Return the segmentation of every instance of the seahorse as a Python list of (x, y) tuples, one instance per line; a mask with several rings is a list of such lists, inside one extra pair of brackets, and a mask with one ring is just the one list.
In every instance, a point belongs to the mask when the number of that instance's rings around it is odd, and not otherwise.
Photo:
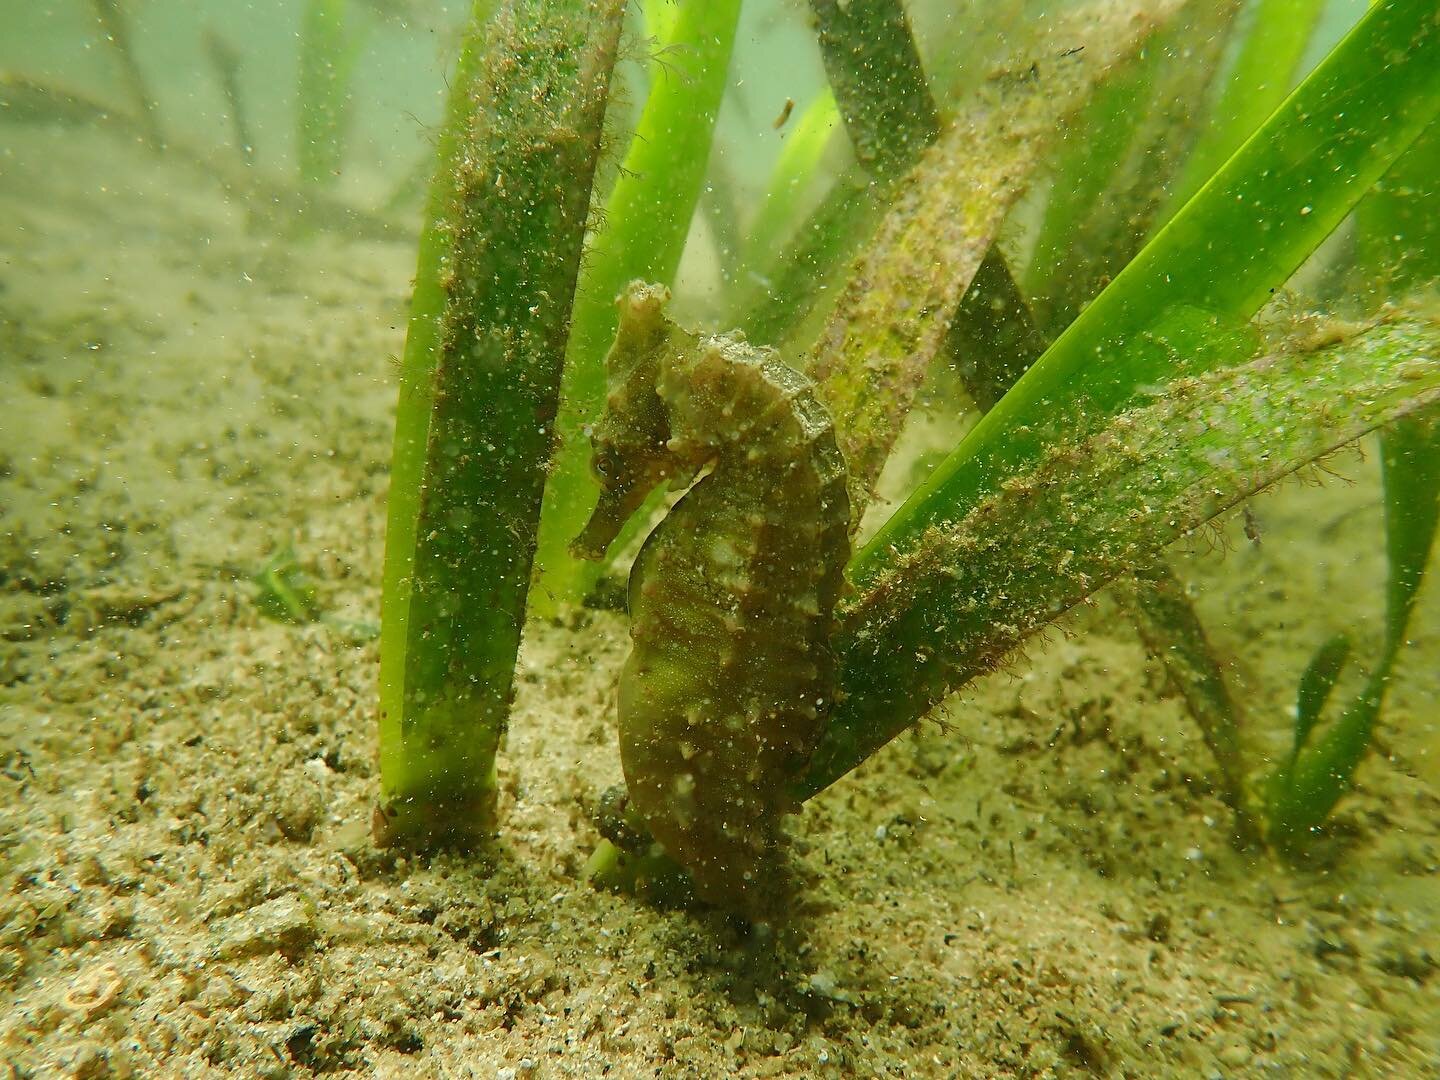
[(665, 316), (668, 289), (636, 282), (619, 298), (619, 329), (606, 361), (608, 403), (592, 431), (592, 466), (602, 491), (594, 514), (571, 548), (578, 556), (599, 558), (652, 489), (662, 483), (688, 489), (647, 538), (631, 569), (628, 592), (632, 647), (619, 680), (620, 751), (631, 805), (666, 852), (689, 871), (701, 899), (748, 913), (765, 912), (784, 892), (782, 817), (799, 809), (786, 783), (808, 759), (831, 705), (836, 677), (830, 639), (850, 546), (850, 510), (845, 467), (830, 417), (807, 378), (785, 365), (773, 350), (753, 347), (738, 335), (701, 335), (682, 330)]

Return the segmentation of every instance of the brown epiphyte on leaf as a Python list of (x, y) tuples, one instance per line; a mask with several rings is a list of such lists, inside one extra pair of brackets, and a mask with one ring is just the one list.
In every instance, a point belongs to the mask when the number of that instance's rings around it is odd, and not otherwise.
[(737, 337), (687, 333), (664, 318), (667, 289), (636, 283), (620, 299), (620, 330), (607, 361), (610, 395), (593, 437), (601, 500), (575, 551), (597, 558), (656, 483), (694, 483), (645, 542), (630, 575), (631, 648), (620, 683), (621, 750), (630, 797), (656, 840), (691, 872), (701, 897), (755, 915), (771, 915), (782, 890), (780, 818), (798, 808), (786, 785), (808, 758), (833, 699), (835, 667), (829, 639), (850, 548), (846, 471), (828, 415), (807, 378)]

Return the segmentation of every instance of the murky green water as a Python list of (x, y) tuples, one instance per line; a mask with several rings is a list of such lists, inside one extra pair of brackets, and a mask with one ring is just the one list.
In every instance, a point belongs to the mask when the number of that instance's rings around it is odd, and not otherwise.
[[(1188, 534), (1164, 554), (1239, 731), (1222, 751), (1171, 658), (1195, 646), (1172, 624), (1144, 635), (1128, 573), (994, 664), (785, 823), (786, 908), (768, 923), (593, 889), (584, 870), (611, 821), (602, 795), (624, 779), (616, 742), (617, 680), (631, 643), (621, 595), (631, 547), (573, 604), (557, 584), (526, 631), (498, 773), (497, 837), (474, 853), (405, 854), (374, 844), (382, 570), (396, 398), (429, 173), (468, 5), (417, 0), (220, 3), (0, 1), (0, 1001), (0, 1058), (16, 1076), (715, 1076), (1429, 1075), (1439, 1069), (1440, 606), (1431, 551), (1369, 748), (1331, 814), (1288, 856), (1265, 842), (1267, 781), (1291, 751), (1302, 674), (1326, 640), (1346, 633), (1353, 650), (1312, 738), (1323, 738), (1383, 654), (1389, 555), (1381, 446), (1372, 434)], [(1161, 36), (1152, 90), (1179, 94), (1137, 152), (1143, 109), (1103, 140), (1082, 103), (1134, 74), (1073, 75), (1106, 46), (1075, 21), (1084, 4), (915, 2), (905, 4), (942, 129), (970, 131), (975, 147), (1014, 148), (1005, 190), (973, 232), (967, 282), (988, 249), (1034, 326), (985, 341), (1031, 360), (1117, 271), (1096, 235), (1140, 248), (1179, 182), (1185, 153), (1269, 4), (1245, 3), (1225, 42)], [(898, 230), (895, 207), (927, 188), (921, 174), (889, 191), (851, 146), (804, 3), (747, 0), (669, 312), (683, 324), (714, 333), (744, 323), (789, 364), (823, 370), (823, 334), (869, 294), (852, 281)], [(1436, 340), (1434, 285), (1366, 276), (1365, 222), (1345, 221), (1257, 318), (1257, 348), (1303, 358), (1402, 317)], [(858, 539), (862, 544), (978, 421), (976, 332), (953, 348), (920, 332), (945, 275), (923, 264), (874, 339), (937, 357), (894, 441)], [(674, 4), (661, 0), (628, 12), (595, 199), (609, 192), (651, 87), (688, 78), (689, 53), (650, 38)], [(1291, 82), (1323, 58), (1367, 6), (1318, 4)], [(822, 228), (816, 210), (869, 199), (835, 243), (787, 277), (784, 258)], [(1042, 117), (1073, 92), (1055, 137), (993, 135), (1016, 100)], [(1051, 210), (1099, 176), (1111, 182), (1067, 234)], [(339, 164), (306, 180), (304, 144), (331, 139)], [(1419, 226), (1393, 241), (1402, 263), (1434, 263)], [(1235, 847), (1237, 785), (1253, 814), (1251, 846)], [(988, 294), (949, 322), (1014, 310)], [(1158, 19), (1174, 5), (1099, 3)], [(1176, 72), (1205, 61), (1213, 77), (1186, 84)], [(1406, 197), (1437, 199), (1421, 171)], [(1223, 6), (1192, 5), (1197, 25)]]

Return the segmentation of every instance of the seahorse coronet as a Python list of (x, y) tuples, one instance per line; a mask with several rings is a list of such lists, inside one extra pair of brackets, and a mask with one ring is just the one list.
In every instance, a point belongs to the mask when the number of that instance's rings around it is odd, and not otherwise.
[(812, 752), (834, 695), (835, 664), (829, 641), (850, 549), (848, 477), (828, 413), (805, 376), (786, 366), (773, 350), (752, 346), (739, 334), (697, 334), (679, 328), (664, 315), (667, 290), (636, 282), (619, 298), (619, 330), (607, 359), (607, 408), (591, 432), (601, 499), (575, 546), (576, 553), (599, 557), (650, 491), (663, 482), (698, 477), (646, 540), (632, 567), (629, 592), (632, 648), (620, 678), (619, 719), (622, 762), (632, 804), (663, 849), (689, 870), (701, 898), (751, 914), (771, 912), (783, 890), (781, 818), (799, 809), (786, 784)]

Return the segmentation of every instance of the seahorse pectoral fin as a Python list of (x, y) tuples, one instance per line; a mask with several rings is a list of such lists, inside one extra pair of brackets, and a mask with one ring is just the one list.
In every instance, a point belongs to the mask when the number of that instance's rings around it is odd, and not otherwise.
[(677, 468), (668, 481), (667, 490), (672, 492), (683, 491), (692, 486), (710, 466), (709, 460), (698, 463), (685, 463)]

